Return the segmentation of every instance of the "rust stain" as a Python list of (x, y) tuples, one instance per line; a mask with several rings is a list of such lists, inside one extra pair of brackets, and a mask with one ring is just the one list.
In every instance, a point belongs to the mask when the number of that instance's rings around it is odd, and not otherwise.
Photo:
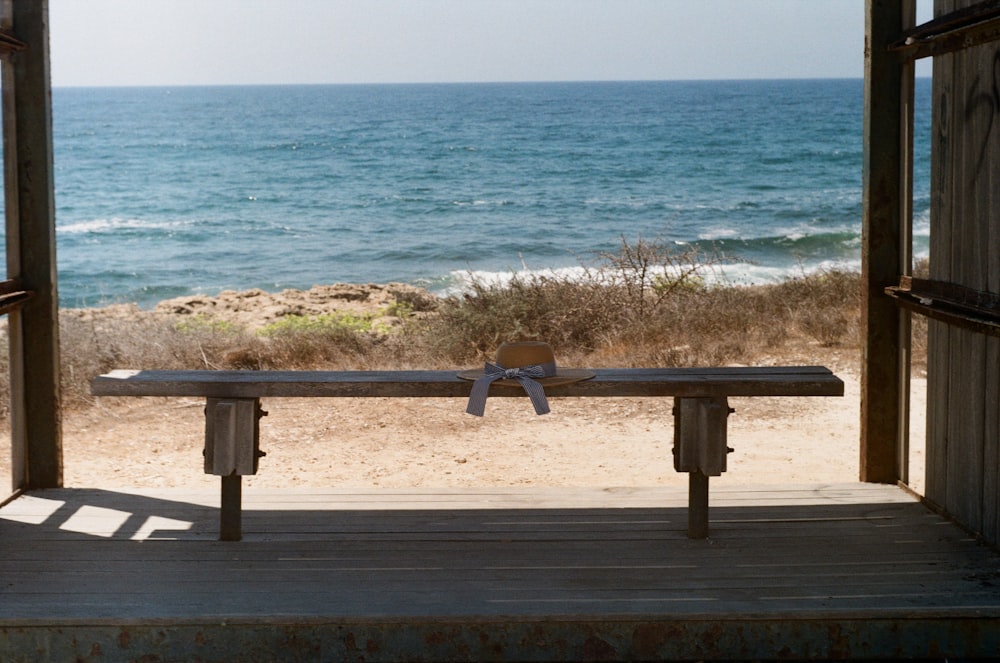
[(344, 646), (347, 651), (357, 651), (358, 649), (355, 638), (353, 632), (349, 631), (345, 633), (343, 641), (344, 642)]
[(582, 648), (583, 658), (588, 661), (611, 661), (619, 659), (618, 652), (614, 646), (601, 638), (596, 636), (590, 636), (585, 641)]
[(632, 644), (633, 652), (637, 657), (647, 659), (656, 658), (659, 651), (668, 643), (679, 639), (684, 636), (682, 629), (672, 625), (665, 628), (655, 624), (644, 624), (633, 630), (632, 637)]
[(827, 630), (827, 635), (829, 644), (828, 653), (829, 657), (847, 659), (851, 658), (851, 639), (844, 631), (839, 624), (831, 624)]

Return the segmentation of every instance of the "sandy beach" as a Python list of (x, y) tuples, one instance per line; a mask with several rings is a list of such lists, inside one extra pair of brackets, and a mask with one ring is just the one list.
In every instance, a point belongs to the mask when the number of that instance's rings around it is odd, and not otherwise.
[[(674, 472), (672, 464), (672, 399), (639, 398), (601, 399), (552, 399), (550, 415), (535, 416), (527, 399), (490, 399), (483, 419), (466, 414), (464, 399), (272, 399), (262, 402), (268, 414), (261, 422), (261, 448), (266, 452), (257, 475), (244, 479), (247, 487), (313, 487), (614, 486), (686, 485), (687, 476)], [(735, 412), (730, 418), (727, 484), (755, 485), (832, 483), (858, 480), (859, 448), (859, 358), (856, 350), (816, 347), (803, 349), (812, 361), (830, 367), (845, 383), (845, 397), (731, 399)], [(100, 399), (91, 407), (66, 411), (63, 423), (65, 485), (75, 487), (216, 487), (218, 477), (202, 474), (203, 400), (154, 398)], [(290, 313), (305, 314), (383, 306), (387, 286), (323, 286), (323, 292), (305, 291), (234, 293), (164, 302), (153, 312), (140, 312), (131, 307), (74, 311), (69, 315), (207, 315), (251, 325)], [(912, 440), (922, 440), (923, 380), (914, 378)], [(911, 452), (911, 481), (918, 489), (922, 481), (922, 448), (915, 442)], [(803, 363), (798, 357), (770, 357), (769, 364)], [(9, 472), (6, 458), (0, 460), (0, 471)]]

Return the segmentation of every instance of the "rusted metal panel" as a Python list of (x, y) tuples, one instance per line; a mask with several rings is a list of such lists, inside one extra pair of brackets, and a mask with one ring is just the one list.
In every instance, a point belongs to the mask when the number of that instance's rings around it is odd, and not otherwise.
[(725, 397), (717, 398), (676, 398), (674, 408), (674, 469), (679, 472), (699, 472), (707, 476), (720, 476), (727, 468), (727, 458), (729, 450), (727, 444), (727, 427), (728, 417), (731, 411)]
[(42, 626), (0, 625), (0, 658), (6, 662), (75, 661), (83, 663), (113, 660), (195, 660), (207, 663), (240, 660), (301, 660), (330, 662), (363, 661), (494, 661), (771, 660), (986, 659), (1000, 655), (1000, 619), (926, 619), (834, 618), (805, 615), (799, 618), (679, 619), (664, 616), (630, 620), (534, 619), (527, 617), (498, 620), (415, 619), (411, 620), (301, 620), (269, 623), (229, 621), (223, 622), (104, 624), (69, 624)]
[(208, 398), (205, 411), (206, 421), (206, 432), (204, 462), (204, 473), (222, 476), (256, 474), (259, 466), (259, 420), (262, 414), (259, 398)]

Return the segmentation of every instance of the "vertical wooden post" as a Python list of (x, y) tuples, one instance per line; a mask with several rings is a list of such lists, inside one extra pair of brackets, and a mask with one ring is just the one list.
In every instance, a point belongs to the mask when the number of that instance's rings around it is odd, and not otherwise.
[(886, 48), (901, 35), (905, 18), (913, 15), (913, 0), (866, 0), (862, 258), (862, 349), (860, 479), (869, 482), (892, 483), (900, 477), (900, 460), (897, 449), (902, 436), (901, 424), (904, 414), (901, 337), (904, 329), (897, 306), (884, 292), (885, 287), (898, 284), (899, 276), (904, 272), (902, 242), (907, 235), (903, 230), (909, 206), (902, 203), (907, 189), (905, 183), (912, 152), (906, 113), (912, 111), (912, 104), (903, 102), (906, 75), (912, 76), (912, 70)]
[(34, 290), (35, 296), (10, 316), (11, 416), (14, 488), (49, 488), (63, 485), (57, 283), (50, 74), (48, 39), (48, 1), (12, 2), (10, 20), (12, 34), (29, 45), (3, 66), (3, 114), (7, 267), (8, 277), (19, 279), (25, 289)]
[[(901, 275), (912, 276), (913, 262), (913, 162), (915, 87), (915, 60), (908, 60), (902, 63), (900, 90), (901, 121), (900, 148), (904, 157), (900, 173), (901, 202), (900, 207), (900, 253)], [(909, 469), (910, 437), (910, 407), (912, 336), (912, 316), (909, 310), (900, 308), (898, 312), (899, 318), (899, 375), (900, 385), (896, 455), (897, 480), (910, 484)], [(904, 2), (902, 8), (901, 28), (907, 28), (916, 25), (916, 2)]]
[(241, 504), (242, 492), (241, 476), (234, 473), (221, 478), (220, 534), (220, 541), (240, 541), (242, 537), (242, 508)]
[(689, 472), (688, 511), (688, 526), (687, 537), (694, 539), (704, 539), (708, 537), (709, 531), (709, 477), (699, 471)]

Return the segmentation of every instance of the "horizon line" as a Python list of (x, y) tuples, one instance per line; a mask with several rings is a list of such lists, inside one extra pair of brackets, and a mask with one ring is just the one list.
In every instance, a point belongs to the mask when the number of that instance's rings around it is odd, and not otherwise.
[[(543, 80), (495, 80), (473, 81), (389, 81), (367, 82), (296, 82), (288, 83), (266, 82), (208, 83), (152, 83), (144, 84), (122, 83), (98, 84), (52, 84), (53, 89), (87, 88), (91, 89), (112, 88), (194, 88), (227, 87), (272, 87), (403, 86), (490, 85), (534, 85), (579, 84), (642, 83), (700, 83), (723, 82), (783, 82), (806, 81), (864, 80), (864, 76), (828, 76), (806, 77), (710, 78), (648, 79), (565, 79)], [(917, 76), (918, 79), (925, 78), (930, 80), (931, 76)]]

